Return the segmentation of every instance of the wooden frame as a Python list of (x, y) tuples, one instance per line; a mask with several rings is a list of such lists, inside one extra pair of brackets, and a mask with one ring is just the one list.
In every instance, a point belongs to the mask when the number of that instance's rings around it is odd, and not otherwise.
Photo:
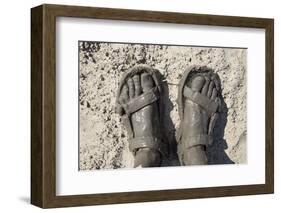
[[(42, 208), (105, 204), (171, 200), (225, 196), (231, 196), (274, 193), (274, 19), (269, 19), (227, 16), (204, 15), (132, 10), (70, 6), (54, 5), (42, 5), (31, 9), (31, 113), (31, 203)], [(257, 28), (263, 28), (266, 32), (266, 136), (266, 183), (257, 185), (235, 186), (168, 190), (115, 193), (84, 195), (56, 196), (56, 118), (56, 89), (55, 70), (56, 59), (55, 55), (56, 45), (55, 37), (56, 19), (57, 16), (70, 17), (105, 19), (136, 21), (157, 22), (187, 24), (240, 27)]]

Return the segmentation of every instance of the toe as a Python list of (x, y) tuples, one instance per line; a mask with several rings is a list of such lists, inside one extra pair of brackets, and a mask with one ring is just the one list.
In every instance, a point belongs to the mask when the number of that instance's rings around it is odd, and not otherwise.
[(150, 74), (146, 73), (143, 73), (141, 76), (141, 84), (143, 92), (145, 92), (149, 90), (154, 87), (154, 83), (152, 78)]
[(135, 97), (135, 89), (133, 80), (130, 78), (127, 80), (127, 82), (129, 93), (129, 98), (132, 99)]
[(207, 94), (209, 87), (210, 79), (207, 77), (205, 77), (205, 83), (201, 91), (201, 92), (203, 95), (207, 95)]
[(213, 81), (210, 81), (208, 90), (207, 95), (208, 98), (211, 98), (214, 86), (215, 86)]
[(200, 92), (200, 91), (202, 88), (205, 82), (205, 78), (202, 76), (197, 76), (192, 80), (191, 87), (191, 88), (193, 91)]
[(122, 104), (124, 104), (128, 102), (129, 100), (129, 90), (127, 85), (125, 84), (123, 87), (119, 98), (119, 102)]
[(211, 97), (211, 100), (215, 100), (215, 99), (217, 96), (217, 90), (218, 89), (214, 88), (213, 89)]
[(215, 85), (217, 91), (221, 90), (220, 89), (220, 85), (219, 78), (217, 74), (214, 74), (212, 78), (213, 81)]
[(142, 91), (141, 91), (140, 76), (137, 74), (133, 76), (133, 79), (135, 91), (135, 96), (136, 96), (140, 95)]

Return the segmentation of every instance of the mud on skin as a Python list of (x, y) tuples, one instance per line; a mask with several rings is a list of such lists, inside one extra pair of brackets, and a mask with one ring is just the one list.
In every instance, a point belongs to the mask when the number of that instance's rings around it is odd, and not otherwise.
[[(134, 138), (155, 137), (161, 138), (159, 114), (159, 110), (157, 102), (154, 102), (135, 112), (130, 116), (130, 118), (132, 125), (132, 129), (134, 133)], [(152, 77), (150, 74), (143, 72), (145, 73), (137, 73), (127, 79), (122, 88), (119, 98), (119, 103), (126, 104), (135, 100), (143, 94), (150, 91), (155, 85)], [(145, 147), (136, 150), (134, 162), (134, 167), (156, 167), (160, 166), (161, 160), (161, 155), (159, 151)], [(146, 143), (145, 138), (140, 142)]]
[[(116, 95), (119, 81), (124, 73), (129, 69), (137, 64), (144, 63), (160, 71), (167, 81), (174, 84), (178, 83), (187, 67), (195, 65), (206, 66), (214, 70), (220, 77), (222, 86), (222, 94), (224, 101), (222, 108), (222, 113), (218, 121), (218, 124), (214, 131), (214, 140), (216, 141), (208, 152), (209, 163), (213, 164), (222, 163), (246, 163), (246, 146), (242, 143), (238, 143), (240, 136), (246, 129), (246, 73), (246, 55), (247, 51), (243, 49), (187, 47), (175, 46), (118, 44), (108, 43), (80, 42), (79, 63), (79, 74), (80, 86), (79, 91), (80, 113), (80, 157), (79, 166), (81, 170), (132, 168), (134, 167), (134, 158), (129, 149), (128, 138), (126, 130), (121, 121), (119, 116), (114, 112)], [(176, 85), (168, 84), (169, 93), (164, 113), (165, 118), (170, 116), (172, 122), (164, 120), (165, 123), (169, 123), (167, 132), (171, 143), (175, 143), (173, 136), (180, 123), (176, 101), (178, 90)], [(164, 164), (171, 165), (172, 159)]]
[[(178, 153), (182, 165), (201, 165), (208, 164), (207, 150), (213, 141), (213, 131), (220, 114), (221, 92), (219, 77), (206, 67), (207, 68), (195, 67), (190, 70), (186, 70), (186, 73), (182, 80), (183, 85), (179, 89), (179, 96), (182, 95), (182, 103), (179, 103), (179, 111), (182, 111), (183, 115), (182, 114), (181, 136), (178, 140)], [(191, 94), (194, 95), (198, 94), (200, 99), (206, 101), (204, 105), (200, 105), (200, 101), (187, 96), (190, 94), (183, 92), (190, 87)], [(210, 112), (210, 108), (205, 105), (209, 103), (217, 105), (216, 110)]]

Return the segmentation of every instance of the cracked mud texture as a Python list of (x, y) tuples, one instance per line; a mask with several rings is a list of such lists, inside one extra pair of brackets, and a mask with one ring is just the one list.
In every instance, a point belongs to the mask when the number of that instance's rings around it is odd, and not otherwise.
[(246, 63), (247, 49), (242, 49), (178, 46), (131, 44), (84, 42), (79, 42), (79, 69), (80, 88), (79, 92), (80, 114), (80, 155), (79, 164), (80, 170), (132, 168), (134, 159), (129, 149), (126, 129), (122, 123), (120, 116), (115, 113), (115, 104), (117, 88), (122, 74), (135, 65), (140, 64), (146, 64), (160, 71), (167, 81), (164, 98), (165, 102), (165, 121), (168, 141), (171, 147), (170, 157), (162, 162), (162, 166), (175, 166), (179, 165), (174, 147), (176, 146), (175, 133), (179, 123), (178, 109), (176, 101), (178, 89), (177, 85), (185, 69), (190, 66), (206, 66), (218, 74), (221, 80), (223, 101), (222, 106), (222, 112), (214, 131), (214, 144), (207, 149), (209, 164), (247, 163), (246, 122), (247, 113), (246, 109), (247, 81)]

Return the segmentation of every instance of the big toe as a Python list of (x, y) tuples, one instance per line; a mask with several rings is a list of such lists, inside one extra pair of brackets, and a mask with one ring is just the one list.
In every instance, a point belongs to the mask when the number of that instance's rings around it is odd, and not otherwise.
[(191, 89), (194, 91), (199, 92), (202, 88), (205, 83), (205, 78), (202, 76), (197, 76), (192, 80), (191, 85)]
[(147, 73), (143, 73), (141, 76), (141, 84), (143, 92), (145, 92), (149, 90), (154, 87), (154, 83), (151, 75)]

